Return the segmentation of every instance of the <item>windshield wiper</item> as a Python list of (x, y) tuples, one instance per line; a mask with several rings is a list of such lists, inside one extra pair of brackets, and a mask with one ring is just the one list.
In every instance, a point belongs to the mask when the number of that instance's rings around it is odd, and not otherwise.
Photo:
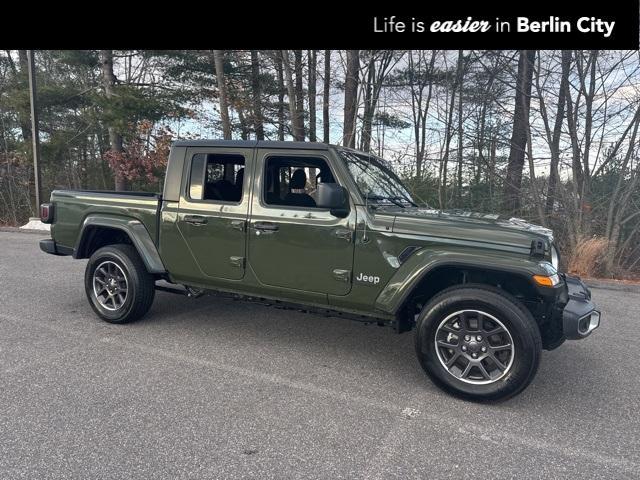
[(382, 196), (374, 194), (366, 194), (364, 199), (377, 201), (382, 200), (387, 200), (394, 204), (394, 205), (398, 206), (402, 208), (407, 208), (397, 199), (401, 199), (403, 197), (393, 196)]
[(410, 204), (410, 205), (414, 207), (418, 207), (418, 205), (414, 202), (408, 198), (403, 196), (396, 196), (392, 197), (386, 197), (390, 199), (392, 198), (396, 200), (403, 200)]

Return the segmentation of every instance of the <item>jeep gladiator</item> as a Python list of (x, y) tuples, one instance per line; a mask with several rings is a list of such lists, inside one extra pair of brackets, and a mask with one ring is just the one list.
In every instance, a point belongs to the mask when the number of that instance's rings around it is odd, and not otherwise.
[(499, 400), (518, 394), (531, 382), (537, 370), (542, 349), (552, 350), (568, 339), (583, 339), (599, 326), (600, 314), (587, 287), (577, 278), (558, 272), (559, 255), (550, 230), (516, 219), (483, 214), (446, 212), (421, 207), (384, 159), (355, 150), (321, 143), (252, 141), (175, 141), (169, 156), (163, 194), (56, 190), (41, 208), (41, 220), (51, 224), (51, 238), (40, 241), (43, 252), (88, 260), (84, 281), (89, 303), (98, 316), (111, 323), (126, 323), (142, 317), (151, 307), (156, 289), (182, 292), (194, 297), (205, 292), (221, 292), (300, 309), (390, 325), (399, 333), (415, 329), (415, 347), (419, 362), (433, 382), (450, 393), (472, 400)]

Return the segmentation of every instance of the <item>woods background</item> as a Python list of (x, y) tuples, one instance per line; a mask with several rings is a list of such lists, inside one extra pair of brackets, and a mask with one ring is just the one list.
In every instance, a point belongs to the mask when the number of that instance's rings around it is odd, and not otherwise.
[[(354, 147), (386, 158), (416, 196), (432, 208), (474, 210), (520, 217), (552, 228), (561, 247), (565, 266), (581, 275), (626, 278), (640, 275), (640, 172), (638, 127), (640, 123), (640, 62), (639, 51), (419, 51), (413, 50), (143, 51), (36, 51), (35, 56), (39, 103), (43, 199), (55, 188), (160, 190), (171, 141), (178, 138), (216, 138), (321, 141)], [(0, 51), (0, 224), (19, 225), (35, 214), (26, 50)]]

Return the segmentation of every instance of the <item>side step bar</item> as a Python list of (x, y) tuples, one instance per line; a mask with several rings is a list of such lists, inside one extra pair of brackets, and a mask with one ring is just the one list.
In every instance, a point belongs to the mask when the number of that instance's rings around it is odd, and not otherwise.
[(197, 289), (191, 287), (178, 285), (166, 286), (168, 285), (161, 285), (155, 284), (155, 290), (186, 296), (190, 298), (197, 298), (201, 296), (205, 293), (203, 290)]

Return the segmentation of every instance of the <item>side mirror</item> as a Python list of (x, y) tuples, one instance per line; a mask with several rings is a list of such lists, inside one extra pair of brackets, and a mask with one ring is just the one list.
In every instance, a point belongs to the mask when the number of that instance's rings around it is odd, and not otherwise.
[(343, 187), (335, 183), (319, 183), (317, 186), (316, 203), (317, 207), (329, 209), (332, 215), (342, 218), (347, 216), (349, 212), (349, 196), (347, 190)]

